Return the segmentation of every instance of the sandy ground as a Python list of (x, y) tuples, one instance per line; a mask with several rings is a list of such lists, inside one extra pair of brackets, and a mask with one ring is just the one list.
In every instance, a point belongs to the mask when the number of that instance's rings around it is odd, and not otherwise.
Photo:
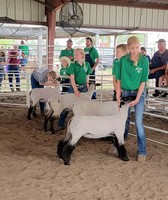
[[(148, 154), (146, 162), (140, 163), (136, 161), (136, 137), (130, 136), (126, 142), (126, 146), (130, 161), (124, 162), (119, 159), (115, 151), (109, 151), (111, 145), (109, 142), (101, 140), (91, 140), (82, 138), (73, 153), (70, 166), (64, 166), (62, 161), (56, 156), (56, 148), (58, 143), (65, 135), (66, 131), (62, 131), (54, 135), (43, 131), (43, 124), (44, 118), (39, 116), (35, 119), (28, 121), (26, 117), (27, 112), (27, 108), (23, 107), (18, 107), (0, 106), (0, 125), (0, 200), (168, 200), (168, 146), (162, 145), (147, 141), (147, 150)], [(157, 124), (156, 126), (166, 130), (168, 125), (168, 121), (159, 119), (156, 124), (156, 119), (149, 117), (144, 120), (146, 125)], [(168, 144), (168, 135), (154, 132), (155, 131), (147, 131), (147, 137), (158, 140)], [(24, 97), (11, 97), (11, 101), (24, 101)], [(131, 133), (135, 133), (134, 127), (131, 127)], [(1, 102), (4, 101), (5, 98), (1, 98)]]

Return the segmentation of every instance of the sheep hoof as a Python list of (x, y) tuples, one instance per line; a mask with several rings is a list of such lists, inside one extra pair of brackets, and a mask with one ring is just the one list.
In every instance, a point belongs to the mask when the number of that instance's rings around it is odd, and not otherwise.
[(121, 160), (125, 161), (129, 161), (129, 159), (127, 155), (126, 149), (124, 145), (121, 145), (119, 148), (119, 156)]
[(50, 130), (48, 128), (44, 128), (44, 131), (47, 132)]
[(31, 120), (31, 116), (28, 115), (27, 118), (29, 120)]
[(57, 148), (57, 153), (58, 157), (63, 159), (62, 156), (62, 152), (64, 147), (67, 143), (66, 141), (66, 143), (62, 140), (60, 141), (59, 142)]
[(129, 160), (128, 156), (123, 156), (125, 157), (121, 157), (121, 160), (125, 161), (129, 161)]
[(51, 131), (50, 135), (55, 135), (55, 131), (53, 131), (55, 130)]
[(64, 165), (70, 165), (70, 162), (68, 161), (64, 161)]
[(34, 111), (33, 113), (33, 117), (35, 117), (36, 119), (37, 115)]

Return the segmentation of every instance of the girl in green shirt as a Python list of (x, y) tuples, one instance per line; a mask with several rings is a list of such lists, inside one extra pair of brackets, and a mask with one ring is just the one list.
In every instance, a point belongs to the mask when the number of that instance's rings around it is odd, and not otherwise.
[[(122, 97), (131, 97), (135, 99), (129, 103), (129, 107), (134, 107), (135, 109), (135, 123), (137, 134), (138, 146), (137, 154), (138, 153), (137, 161), (145, 161), (146, 157), (146, 140), (145, 133), (143, 125), (143, 117), (144, 107), (145, 93), (144, 91), (146, 82), (148, 81), (148, 75), (149, 63), (146, 57), (141, 54), (140, 51), (140, 42), (138, 38), (134, 36), (128, 39), (127, 43), (129, 52), (130, 52), (128, 55), (124, 56), (120, 59), (119, 66), (116, 72), (117, 88), (117, 97), (118, 105), (120, 105), (120, 100), (121, 90), (122, 92)], [(124, 136), (126, 139), (128, 134), (129, 128), (130, 119), (129, 117), (130, 113), (130, 109), (129, 109), (127, 122), (126, 123), (125, 132)]]
[(69, 93), (75, 93), (75, 95), (80, 96), (80, 92), (87, 92), (87, 90), (89, 86), (89, 77), (88, 75), (92, 73), (92, 71), (89, 63), (85, 61), (85, 54), (83, 49), (77, 48), (74, 53), (74, 61), (70, 66), (68, 69), (68, 73), (70, 74), (70, 79), (71, 85), (69, 89)]
[(61, 65), (60, 74), (62, 77), (61, 83), (62, 85), (62, 92), (68, 92), (68, 87), (70, 82), (68, 71), (68, 67), (70, 66), (71, 62), (71, 61), (68, 57), (64, 56), (60, 58)]

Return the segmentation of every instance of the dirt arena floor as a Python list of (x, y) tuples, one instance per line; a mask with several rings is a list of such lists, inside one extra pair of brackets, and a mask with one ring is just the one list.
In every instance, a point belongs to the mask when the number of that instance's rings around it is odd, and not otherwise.
[[(124, 162), (119, 159), (115, 150), (111, 150), (111, 143), (101, 140), (90, 140), (82, 137), (72, 155), (70, 166), (64, 166), (63, 162), (56, 156), (56, 149), (58, 142), (66, 135), (66, 130), (53, 135), (48, 132), (43, 132), (43, 124), (44, 118), (38, 114), (37, 118), (30, 121), (26, 119), (27, 111), (27, 107), (4, 106), (0, 105), (0, 180), (0, 200), (168, 200), (168, 146), (159, 144), (153, 142), (147, 141), (147, 161), (142, 163), (136, 161), (136, 137), (130, 135), (126, 143), (128, 154), (130, 161)], [(167, 130), (168, 124), (167, 120), (150, 117), (145, 117), (143, 124)], [(147, 137), (168, 144), (168, 135), (152, 131), (146, 130)], [(16, 103), (25, 101), (25, 97), (16, 95), (9, 98), (0, 96), (0, 101), (5, 103), (7, 101)], [(130, 132), (134, 134), (136, 130), (131, 126)]]

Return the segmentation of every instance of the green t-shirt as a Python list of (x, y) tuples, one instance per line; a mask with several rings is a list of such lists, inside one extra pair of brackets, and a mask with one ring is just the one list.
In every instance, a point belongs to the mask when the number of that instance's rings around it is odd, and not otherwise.
[(29, 56), (29, 47), (26, 45), (21, 45), (17, 48), (19, 49), (27, 56)]
[[(84, 48), (84, 51), (85, 51), (85, 56), (86, 54), (90, 54), (90, 56), (94, 64), (96, 59), (99, 58), (99, 55), (97, 49), (95, 47), (90, 47), (90, 48), (86, 47)], [(91, 49), (92, 49), (92, 50)], [(90, 51), (91, 50), (91, 51)], [(90, 52), (90, 53), (89, 53)]]
[(74, 59), (74, 49), (69, 50), (65, 49), (63, 50), (62, 50), (59, 57), (68, 56), (66, 57), (72, 56)]
[(148, 80), (149, 63), (147, 58), (144, 56), (140, 54), (137, 66), (135, 66), (133, 61), (130, 59), (130, 55), (129, 54), (125, 56), (124, 56), (120, 59), (119, 64), (116, 71), (116, 79), (121, 81), (121, 89), (126, 90), (135, 90), (139, 89), (141, 83), (143, 82), (147, 82)]
[(119, 59), (116, 58), (113, 63), (112, 74), (112, 75), (116, 75), (116, 71), (118, 66), (119, 66)]
[[(68, 67), (61, 67), (60, 71), (60, 75), (63, 76), (68, 76), (69, 75), (68, 72)], [(62, 78), (62, 81), (66, 80), (64, 79), (66, 78)]]
[(88, 62), (85, 62), (85, 65), (82, 65), (82, 66), (76, 61), (72, 63), (71, 64), (68, 69), (68, 74), (74, 74), (75, 82), (76, 84), (81, 85), (85, 85), (87, 81), (87, 75), (91, 74), (92, 72), (90, 65)]

